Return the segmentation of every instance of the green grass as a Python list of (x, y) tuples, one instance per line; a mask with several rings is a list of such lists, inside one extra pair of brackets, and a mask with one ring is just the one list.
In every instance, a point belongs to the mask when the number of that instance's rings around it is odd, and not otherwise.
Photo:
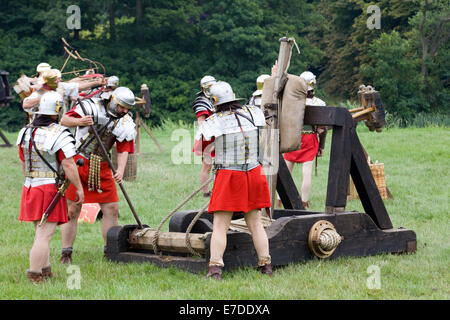
[[(31, 223), (21, 223), (17, 220), (23, 180), (16, 147), (0, 149), (0, 189), (2, 193), (0, 208), (2, 218), (0, 222), (0, 299), (295, 299), (450, 299), (449, 274), (449, 188), (450, 130), (446, 128), (392, 128), (379, 133), (370, 132), (361, 124), (358, 129), (360, 140), (372, 159), (384, 163), (387, 184), (394, 197), (385, 203), (394, 227), (402, 227), (414, 230), (417, 235), (418, 245), (416, 254), (389, 254), (356, 258), (342, 258), (327, 261), (313, 260), (277, 269), (272, 278), (265, 277), (251, 267), (224, 273), (224, 282), (218, 282), (202, 279), (203, 275), (193, 274), (172, 268), (166, 269), (147, 264), (119, 264), (102, 259), (103, 242), (100, 231), (100, 223), (80, 225), (74, 251), (74, 264), (81, 269), (81, 290), (69, 289), (67, 267), (58, 263), (62, 236), (58, 227), (51, 241), (51, 261), (55, 277), (42, 285), (31, 285), (24, 274), (29, 265), (28, 256), (35, 235)], [(163, 127), (151, 130), (166, 151), (162, 154), (144, 130), (141, 131), (141, 151), (138, 162), (138, 176), (136, 182), (125, 182), (125, 187), (142, 222), (154, 227), (179, 203), (199, 185), (200, 164), (172, 164), (170, 151), (180, 142), (171, 140), (171, 133), (181, 125), (167, 122)], [(312, 210), (324, 211), (331, 139), (330, 131), (324, 157), (319, 159), (318, 175), (313, 177), (310, 201)], [(366, 282), (368, 277), (367, 268), (372, 265), (378, 266), (380, 271), (381, 289), (368, 289)], [(136, 223), (120, 191), (120, 225)], [(204, 204), (204, 198), (200, 194), (181, 209), (198, 209)], [(357, 199), (347, 203), (347, 210), (364, 210)], [(301, 181), (301, 166), (295, 166), (293, 176), (298, 186)], [(18, 132), (6, 132), (8, 139), (14, 143)], [(192, 128), (185, 127), (192, 136)], [(169, 230), (166, 222), (164, 230)]]

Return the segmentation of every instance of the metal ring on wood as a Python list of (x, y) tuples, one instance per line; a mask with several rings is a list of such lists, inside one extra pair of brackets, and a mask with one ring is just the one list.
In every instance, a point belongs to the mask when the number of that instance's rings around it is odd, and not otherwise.
[(312, 226), (309, 232), (308, 239), (308, 245), (313, 254), (318, 257), (323, 259), (327, 258), (333, 254), (337, 247), (344, 238), (338, 234), (333, 224), (328, 221), (324, 220), (319, 220)]

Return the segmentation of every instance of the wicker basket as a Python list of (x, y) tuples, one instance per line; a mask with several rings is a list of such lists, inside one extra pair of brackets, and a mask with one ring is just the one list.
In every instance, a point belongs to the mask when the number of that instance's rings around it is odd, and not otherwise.
[[(123, 178), (126, 181), (132, 181), (136, 180), (137, 175), (138, 153), (134, 153), (132, 154), (128, 154), (128, 157), (126, 166), (124, 171)], [(115, 168), (117, 168), (117, 150), (115, 144), (112, 149), (112, 162)]]
[[(380, 194), (383, 200), (388, 199), (388, 194), (385, 180), (384, 163), (376, 163), (374, 164), (369, 164), (369, 166)], [(357, 192), (356, 188), (352, 179), (350, 177), (349, 190), (347, 200), (355, 199), (359, 199), (359, 196)]]

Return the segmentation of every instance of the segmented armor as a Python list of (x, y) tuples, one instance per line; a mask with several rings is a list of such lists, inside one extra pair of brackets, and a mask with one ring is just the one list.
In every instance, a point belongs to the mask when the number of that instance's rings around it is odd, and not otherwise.
[(200, 93), (194, 101), (192, 105), (193, 105), (192, 109), (196, 114), (203, 111), (209, 111), (210, 113), (214, 113), (214, 107), (210, 100), (206, 97), (205, 97), (203, 93)]
[(216, 154), (215, 163), (216, 167), (225, 169), (246, 171), (258, 166), (258, 149), (259, 145), (258, 138), (258, 129), (265, 126), (265, 118), (263, 113), (259, 108), (251, 106), (233, 111), (220, 112), (212, 115), (201, 125), (197, 133), (196, 140), (202, 139), (202, 135), (207, 141), (215, 136), (215, 150)]
[[(25, 127), (20, 131), (16, 144), (21, 146), (24, 154), (25, 170), (26, 179), (24, 185), (27, 187), (31, 186), (33, 187), (46, 184), (56, 183), (57, 174), (46, 164), (42, 157), (49, 163), (54, 170), (60, 171), (60, 166), (58, 162), (56, 153), (60, 150), (64, 153), (65, 157), (68, 158), (75, 156), (77, 152), (75, 146), (75, 139), (68, 128), (55, 123), (45, 127)], [(31, 139), (34, 132), (33, 141), (41, 156), (37, 153)]]
[[(98, 133), (104, 145), (109, 152), (115, 140), (120, 142), (124, 141), (130, 141), (134, 140), (137, 134), (135, 128), (135, 124), (131, 116), (128, 114), (120, 118), (113, 118), (108, 115), (105, 107), (101, 99), (94, 98), (82, 101), (87, 114), (93, 116), (94, 126)], [(99, 147), (99, 144), (95, 137), (93, 132), (90, 131), (88, 126), (83, 127), (78, 127), (76, 134), (77, 147), (81, 155), (89, 160), (92, 154), (100, 155), (104, 161), (102, 152)], [(85, 116), (84, 112), (78, 104), (74, 111), (81, 116)]]

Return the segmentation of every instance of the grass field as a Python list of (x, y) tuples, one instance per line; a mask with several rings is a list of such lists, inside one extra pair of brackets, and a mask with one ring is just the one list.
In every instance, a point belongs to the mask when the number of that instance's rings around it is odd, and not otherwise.
[[(55, 277), (41, 286), (31, 285), (26, 277), (29, 251), (33, 242), (34, 232), (32, 224), (17, 221), (23, 179), (18, 158), (17, 147), (0, 149), (0, 189), (2, 193), (0, 204), (1, 219), (0, 224), (0, 299), (235, 299), (450, 299), (449, 270), (450, 255), (449, 204), (450, 129), (434, 127), (398, 129), (394, 128), (378, 133), (371, 133), (361, 124), (358, 131), (360, 139), (371, 158), (385, 164), (386, 183), (395, 198), (384, 201), (395, 229), (403, 227), (417, 232), (417, 253), (397, 255), (389, 254), (357, 258), (343, 258), (327, 261), (314, 260), (277, 269), (272, 278), (265, 277), (252, 268), (245, 268), (224, 274), (224, 282), (204, 280), (201, 275), (188, 273), (174, 268), (164, 269), (147, 264), (119, 264), (103, 259), (100, 223), (80, 225), (74, 249), (74, 265), (79, 268), (81, 277), (79, 290), (69, 284), (71, 269), (59, 264), (61, 237), (59, 227), (51, 242), (51, 261)], [(183, 135), (192, 141), (193, 129), (169, 124), (162, 128), (157, 128), (152, 131), (165, 150), (162, 154), (144, 130), (141, 131), (141, 150), (138, 162), (138, 179), (124, 184), (142, 222), (154, 227), (180, 202), (199, 185), (200, 164), (195, 164), (191, 146), (186, 145), (187, 163), (173, 164), (171, 150), (181, 150), (178, 138)], [(331, 138), (330, 131), (324, 157), (319, 159), (318, 176), (314, 176), (310, 200), (312, 210), (324, 210)], [(120, 191), (120, 224), (134, 224), (134, 219)], [(374, 266), (380, 268), (380, 289), (369, 289), (367, 285), (368, 271)], [(203, 197), (198, 195), (182, 209), (199, 209), (203, 204)], [(347, 203), (348, 210), (363, 210), (358, 200), (352, 200)], [(301, 179), (301, 167), (297, 165), (294, 169), (294, 179), (299, 186)], [(16, 140), (17, 132), (5, 132), (12, 144)]]

